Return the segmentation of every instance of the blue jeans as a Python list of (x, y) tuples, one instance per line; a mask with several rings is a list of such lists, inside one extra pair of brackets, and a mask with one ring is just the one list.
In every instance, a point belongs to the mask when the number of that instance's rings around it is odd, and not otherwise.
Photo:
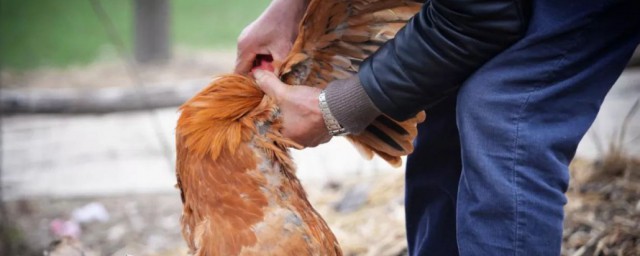
[(481, 67), (462, 85), (458, 91), (427, 111), (427, 121), (420, 125), (415, 151), (408, 159), (406, 177), (406, 205), (407, 233), (410, 255), (559, 255), (562, 237), (563, 207), (569, 179), (568, 166), (574, 155), (577, 145), (593, 121), (606, 94), (621, 72), (640, 39), (640, 1), (550, 1), (533, 1), (532, 14), (527, 34), (519, 41)]

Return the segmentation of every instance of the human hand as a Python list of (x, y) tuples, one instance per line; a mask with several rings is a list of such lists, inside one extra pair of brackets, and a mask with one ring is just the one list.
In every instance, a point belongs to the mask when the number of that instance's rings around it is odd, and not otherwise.
[(325, 125), (323, 117), (319, 107), (318, 97), (322, 90), (317, 88), (305, 86), (293, 86), (285, 84), (278, 79), (275, 74), (261, 69), (254, 69), (253, 74), (256, 81), (259, 86), (267, 95), (275, 100), (280, 109), (283, 124), (282, 135), (305, 147), (313, 147), (328, 142), (331, 138)]
[(283, 62), (290, 50), (298, 32), (298, 25), (306, 9), (309, 0), (274, 0), (262, 14), (242, 31), (238, 39), (236, 64), (234, 72), (240, 74), (247, 74), (253, 66), (253, 62), (257, 55), (271, 55), (274, 62), (279, 63)]

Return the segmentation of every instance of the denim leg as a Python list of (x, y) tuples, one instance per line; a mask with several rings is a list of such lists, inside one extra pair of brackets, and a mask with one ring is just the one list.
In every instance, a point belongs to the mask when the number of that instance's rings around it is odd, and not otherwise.
[[(593, 121), (606, 94), (624, 67), (640, 37), (640, 18), (634, 12), (638, 10), (638, 3), (633, 1), (597, 1), (576, 5), (569, 1), (536, 1), (528, 34), (521, 40), (483, 66), (462, 86), (458, 95), (457, 121), (460, 134), (462, 166), (457, 205), (457, 241), (461, 255), (559, 255), (562, 235), (563, 207), (569, 178), (568, 166), (582, 137)], [(571, 5), (567, 6), (544, 6), (549, 5)]]
[(410, 255), (442, 255), (447, 256), (456, 255), (457, 251), (455, 228), (455, 213), (457, 188), (461, 169), (458, 133), (455, 121), (455, 113), (456, 97), (450, 97), (428, 111), (427, 121), (420, 125), (414, 153), (408, 157), (406, 176), (406, 192), (405, 196), (407, 235)]

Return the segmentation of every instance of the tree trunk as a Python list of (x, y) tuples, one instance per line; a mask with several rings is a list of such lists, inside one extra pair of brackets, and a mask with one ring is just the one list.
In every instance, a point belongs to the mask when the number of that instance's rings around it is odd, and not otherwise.
[(103, 113), (140, 110), (168, 107), (175, 107), (180, 105), (208, 84), (208, 79), (187, 81), (179, 85), (159, 85), (140, 87), (116, 87), (93, 89), (71, 88), (38, 88), (16, 89), (0, 89), (0, 112), (7, 114), (28, 113)]
[(166, 61), (170, 56), (170, 8), (168, 0), (134, 0), (135, 22), (134, 36), (135, 38), (135, 58), (138, 63), (156, 63)]

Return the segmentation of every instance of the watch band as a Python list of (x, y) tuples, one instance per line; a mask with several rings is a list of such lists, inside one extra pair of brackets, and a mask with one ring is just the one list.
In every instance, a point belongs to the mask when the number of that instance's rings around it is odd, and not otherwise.
[(320, 94), (318, 98), (319, 102), (319, 107), (321, 111), (324, 121), (325, 125), (328, 130), (329, 134), (333, 136), (339, 136), (348, 134), (345, 128), (340, 125), (339, 123), (331, 113), (326, 100), (325, 91), (323, 90)]

